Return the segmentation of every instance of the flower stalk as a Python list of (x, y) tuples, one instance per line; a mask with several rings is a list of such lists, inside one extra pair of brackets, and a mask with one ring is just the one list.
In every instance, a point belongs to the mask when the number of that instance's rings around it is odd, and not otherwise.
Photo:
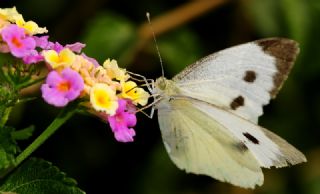
[(76, 107), (72, 104), (71, 105), (64, 108), (47, 128), (22, 152), (17, 156), (15, 166), (17, 166), (22, 162), (29, 156), (40, 146), (52, 135), (69, 119), (71, 118), (73, 114), (77, 111)]

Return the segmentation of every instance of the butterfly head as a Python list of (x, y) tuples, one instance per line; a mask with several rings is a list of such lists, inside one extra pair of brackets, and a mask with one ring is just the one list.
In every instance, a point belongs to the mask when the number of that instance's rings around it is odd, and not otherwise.
[(168, 83), (169, 79), (168, 81), (165, 77), (161, 76), (163, 77), (158, 77), (160, 78), (156, 79), (155, 84), (155, 88), (157, 88), (157, 89), (162, 91), (165, 90), (166, 90)]
[(154, 86), (153, 93), (155, 94), (159, 94), (161, 96), (170, 96), (176, 94), (177, 94), (177, 88), (175, 86), (174, 82), (171, 80), (167, 79), (163, 76), (156, 79), (155, 84), (155, 88)]

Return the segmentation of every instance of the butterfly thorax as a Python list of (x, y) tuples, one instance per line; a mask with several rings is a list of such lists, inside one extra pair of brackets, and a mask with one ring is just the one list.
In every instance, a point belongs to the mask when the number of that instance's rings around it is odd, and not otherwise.
[(161, 96), (162, 97), (168, 97), (179, 94), (179, 89), (177, 88), (175, 83), (171, 80), (169, 80), (164, 77), (159, 77), (155, 82), (155, 86), (153, 90), (153, 94), (157, 94)]

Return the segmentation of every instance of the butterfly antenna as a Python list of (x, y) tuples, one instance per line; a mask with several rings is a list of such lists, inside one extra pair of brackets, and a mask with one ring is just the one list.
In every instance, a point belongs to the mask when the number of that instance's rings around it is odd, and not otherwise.
[(155, 41), (155, 45), (157, 52), (160, 62), (162, 74), (162, 77), (164, 77), (164, 71), (162, 59), (159, 49), (156, 38), (153, 27), (151, 21), (150, 17), (150, 13), (148, 12), (147, 11), (146, 16), (152, 32), (154, 43)]

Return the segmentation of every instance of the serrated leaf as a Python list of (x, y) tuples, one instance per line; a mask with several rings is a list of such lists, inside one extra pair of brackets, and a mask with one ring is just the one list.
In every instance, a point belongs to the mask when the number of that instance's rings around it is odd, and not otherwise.
[(57, 167), (53, 166), (50, 162), (45, 161), (41, 159), (32, 158), (25, 162), (8, 177), (0, 188), (0, 192), (11, 192), (19, 194), (85, 194), (85, 192), (78, 188), (75, 180), (66, 176), (66, 174), (60, 171)]
[(13, 165), (15, 161), (15, 155), (19, 150), (19, 149), (16, 143), (12, 137), (11, 134), (14, 130), (14, 129), (10, 127), (5, 126), (1, 128), (0, 129), (0, 172)]

